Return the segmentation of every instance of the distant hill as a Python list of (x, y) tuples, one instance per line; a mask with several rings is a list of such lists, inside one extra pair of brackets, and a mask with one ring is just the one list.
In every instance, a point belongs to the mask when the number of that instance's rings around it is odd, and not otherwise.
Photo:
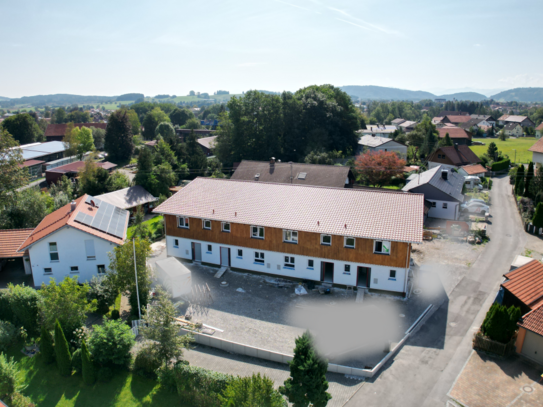
[(504, 91), (494, 95), (491, 98), (498, 101), (507, 101), (530, 102), (539, 102), (543, 101), (543, 88), (533, 88), (516, 88)]
[(430, 92), (420, 91), (414, 91), (394, 88), (375, 86), (343, 86), (339, 88), (350, 95), (357, 97), (362, 100), (393, 100), (416, 101), (426, 99), (433, 99), (437, 97)]
[(10, 98), (0, 96), (0, 101), (4, 101), (2, 100), (6, 101), (11, 99)]
[(459, 93), (455, 93), (447, 95), (441, 95), (437, 97), (442, 98), (449, 100), (453, 100), (454, 99), (458, 100), (473, 101), (477, 102), (489, 99), (484, 95), (479, 93), (473, 92), (461, 92)]
[(112, 102), (116, 100), (117, 96), (109, 97), (111, 96), (87, 96), (64, 94), (55, 94), (51, 95), (47, 95), (25, 96), (25, 97), (9, 99), (4, 101), (0, 101), (0, 104), (8, 103), (14, 105), (29, 104), (35, 106), (42, 106), (46, 105), (53, 106), (62, 106), (74, 104), (81, 104), (104, 103)]

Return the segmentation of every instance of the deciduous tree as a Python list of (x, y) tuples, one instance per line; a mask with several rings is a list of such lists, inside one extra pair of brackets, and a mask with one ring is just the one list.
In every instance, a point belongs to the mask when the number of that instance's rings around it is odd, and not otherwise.
[(19, 114), (6, 118), (1, 124), (2, 128), (6, 130), (16, 140), (22, 145), (37, 142), (43, 137), (43, 133), (36, 122), (33, 117), (26, 113)]
[(22, 166), (24, 160), (20, 149), (14, 148), (20, 144), (4, 129), (0, 129), (0, 208), (7, 204), (12, 202), (15, 196), (14, 191), (27, 183), (29, 178), (28, 170)]
[[(40, 191), (39, 187), (30, 187), (14, 193), (3, 205), (3, 209), (0, 213), (0, 227), (4, 229), (35, 228), (53, 208), (52, 198), (48, 195)], [(49, 200), (51, 200), (51, 206), (49, 206)]]
[(144, 139), (149, 140), (153, 140), (155, 137), (155, 131), (158, 125), (163, 122), (170, 122), (170, 119), (166, 113), (158, 107), (156, 107), (145, 115), (143, 122), (143, 135)]
[(231, 381), (223, 392), (219, 397), (222, 407), (231, 407), (235, 406), (246, 407), (287, 407), (287, 403), (278, 391), (274, 389), (274, 384), (272, 380), (266, 376), (261, 376), (259, 372), (258, 374), (254, 374), (250, 377), (239, 377)]
[(92, 136), (94, 140), (94, 146), (95, 144), (96, 149), (101, 150), (104, 148), (105, 134), (106, 131), (104, 129), (92, 126), (90, 128), (92, 132)]
[(398, 157), (398, 155), (394, 152), (378, 151), (376, 152), (369, 152), (359, 155), (356, 160), (356, 169), (369, 184), (376, 187), (380, 187), (388, 184), (392, 178), (392, 177), (400, 175), (403, 171), (403, 167), (406, 165), (406, 161)]
[(189, 110), (185, 108), (184, 109), (176, 108), (171, 112), (169, 116), (172, 123), (173, 124), (179, 126), (184, 126), (189, 119), (194, 118), (194, 114)]
[(108, 154), (110, 159), (115, 160), (129, 160), (132, 156), (134, 148), (132, 128), (126, 110), (122, 109), (113, 113), (109, 117), (105, 137), (105, 142), (104, 149)]
[(90, 128), (82, 126), (81, 128), (75, 127), (72, 131), (72, 137), (77, 145), (76, 150), (80, 160), (82, 159), (84, 154), (95, 149), (93, 136)]
[(135, 343), (135, 337), (131, 329), (126, 323), (121, 320), (107, 320), (105, 317), (102, 325), (95, 325), (92, 333), (88, 341), (88, 345), (94, 361), (106, 366), (125, 366), (130, 362), (131, 358), (130, 350)]
[(159, 139), (158, 138), (158, 136), (161, 136), (163, 140), (167, 142), (168, 143), (174, 143), (176, 138), (177, 138), (175, 130), (171, 123), (167, 122), (162, 122), (156, 127), (155, 134), (155, 138)]

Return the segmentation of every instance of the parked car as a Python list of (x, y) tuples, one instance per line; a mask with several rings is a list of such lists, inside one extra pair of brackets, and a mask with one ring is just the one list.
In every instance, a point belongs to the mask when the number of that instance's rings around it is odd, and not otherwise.
[(489, 206), (483, 203), (479, 202), (469, 202), (461, 205), (461, 211), (466, 211), (470, 213), (475, 213), (479, 214), (480, 213), (486, 213), (490, 210)]
[(469, 204), (473, 202), (477, 202), (481, 203), (485, 205), (487, 205), (487, 203), (482, 199), (473, 198), (471, 199), (465, 204)]

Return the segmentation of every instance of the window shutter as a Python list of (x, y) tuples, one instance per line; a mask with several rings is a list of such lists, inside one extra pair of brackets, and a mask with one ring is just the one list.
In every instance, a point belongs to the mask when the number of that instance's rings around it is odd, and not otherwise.
[(95, 258), (95, 253), (94, 240), (85, 240), (85, 245), (87, 258)]

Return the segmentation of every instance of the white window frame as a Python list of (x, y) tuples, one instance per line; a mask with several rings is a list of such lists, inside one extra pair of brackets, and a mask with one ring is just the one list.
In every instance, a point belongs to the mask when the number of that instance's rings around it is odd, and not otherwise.
[(212, 253), (212, 246), (211, 244), (207, 244), (207, 253)]
[[(97, 265), (97, 273), (100, 275), (106, 274), (106, 266), (104, 265)], [(100, 272), (100, 269), (103, 267), (104, 273)]]
[[(60, 261), (58, 249), (58, 244), (55, 242), (49, 242), (49, 249), (50, 261), (53, 262), (58, 262)], [(56, 260), (53, 260), (52, 255), (55, 254), (56, 254), (57, 258)], [(51, 246), (54, 245), (55, 245), (56, 250), (51, 250)]]
[[(396, 270), (390, 270), (389, 275), (389, 280), (396, 280), (397, 272)], [(394, 276), (392, 275), (394, 272)]]
[[(308, 259), (308, 263), (307, 268), (313, 270), (314, 268), (314, 260), (312, 259)], [(311, 262), (312, 264), (309, 263)]]
[[(322, 234), (321, 235), (321, 245), (330, 246), (332, 245), (332, 235)], [(327, 243), (323, 241), (324, 236), (325, 237), (330, 237), (330, 243)]]
[(349, 264), (345, 264), (344, 267), (344, 273), (349, 274), (351, 273), (351, 265)]
[(442, 205), (442, 209), (448, 209), (448, 203), (443, 203)]
[[(222, 232), (229, 233), (231, 232), (231, 224), (228, 222), (222, 222), (221, 224), (221, 228)], [(225, 226), (228, 225), (228, 229), (225, 229)]]
[(77, 266), (71, 266), (70, 269), (70, 274), (78, 274), (79, 272), (79, 267)]
[(242, 249), (238, 249), (237, 256), (239, 258), (243, 258), (243, 251)]
[[(178, 217), (177, 218), (178, 222), (177, 223), (177, 227), (180, 228), (189, 229), (190, 227), (189, 217), (184, 217), (180, 216)], [(181, 222), (182, 221), (184, 222)], [(181, 224), (182, 223), (184, 224)]]
[[(377, 243), (381, 243), (381, 248), (382, 246), (383, 241), (377, 240), (374, 241), (374, 246), (373, 251), (375, 254), (388, 255), (390, 255), (390, 253), (387, 253), (383, 251), (377, 251), (376, 249)], [(391, 246), (391, 242), (389, 242), (390, 244)], [(390, 247), (390, 251), (391, 253), (391, 249)]]
[(260, 252), (256, 251), (254, 253), (254, 262), (258, 264), (262, 264), (262, 266), (265, 262), (265, 256), (264, 252)]
[(49, 274), (53, 274), (52, 268), (44, 268), (44, 274), (51, 275)]
[[(289, 243), (298, 244), (298, 231), (290, 230), (283, 230), (283, 242)], [(290, 233), (290, 240), (288, 237)]]
[(291, 256), (284, 256), (284, 267), (287, 268), (295, 269), (295, 257)]
[(179, 246), (179, 239), (174, 239), (173, 246), (176, 248), (180, 247)]
[[(252, 225), (250, 229), (250, 232), (251, 238), (264, 240), (263, 239), (265, 238), (265, 232), (264, 227), (260, 226), (256, 226)], [(255, 237), (255, 234), (253, 233), (253, 229), (254, 229), (255, 227), (257, 232)], [(260, 236), (260, 231), (262, 231), (262, 236)]]
[[(345, 236), (344, 239), (344, 246), (345, 248), (349, 248), (354, 249), (356, 245), (356, 239), (353, 237)], [(353, 244), (352, 246), (347, 244), (347, 239), (353, 239)]]
[[(211, 220), (207, 219), (203, 219), (202, 222), (202, 228), (205, 230), (211, 230), (212, 226), (212, 224)], [(206, 222), (209, 222), (209, 227), (206, 227)]]

